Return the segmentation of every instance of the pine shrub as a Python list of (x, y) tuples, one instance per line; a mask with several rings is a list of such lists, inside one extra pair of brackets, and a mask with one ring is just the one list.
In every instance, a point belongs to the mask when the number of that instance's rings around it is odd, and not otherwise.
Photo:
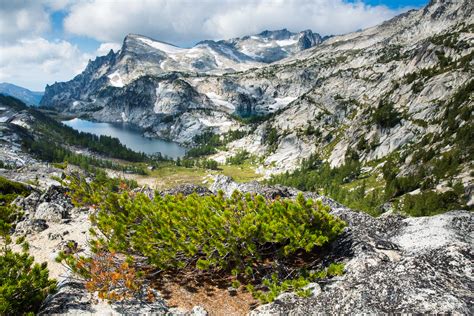
[(464, 209), (464, 205), (460, 200), (459, 194), (452, 190), (441, 193), (431, 191), (427, 191), (414, 195), (407, 195), (404, 197), (402, 211), (407, 214), (413, 216), (429, 216), (443, 213), (447, 211), (459, 209)]
[(381, 100), (377, 108), (373, 114), (373, 118), (374, 122), (383, 128), (391, 128), (397, 125), (400, 121), (400, 115), (394, 108), (394, 104), (391, 102), (385, 100)]
[[(236, 190), (230, 198), (225, 198), (222, 192), (216, 195), (200, 196), (193, 194), (187, 196), (179, 195), (155, 196), (153, 200), (141, 193), (133, 193), (126, 189), (114, 190), (86, 182), (79, 178), (71, 178), (70, 186), (73, 192), (73, 199), (76, 203), (94, 205), (98, 210), (91, 218), (95, 228), (93, 232), (97, 237), (91, 244), (93, 251), (106, 251), (120, 253), (137, 258), (146, 258), (146, 263), (159, 271), (171, 271), (190, 270), (196, 273), (203, 271), (218, 275), (228, 275), (245, 284), (260, 285), (263, 280), (272, 270), (273, 263), (290, 261), (296, 256), (313, 253), (334, 240), (342, 231), (345, 225), (343, 221), (330, 215), (328, 206), (324, 206), (321, 201), (314, 201), (299, 195), (295, 201), (286, 199), (267, 200), (261, 195), (242, 194)], [(77, 259), (70, 257), (64, 259), (72, 266), (87, 258)]]
[(232, 165), (242, 165), (246, 160), (250, 158), (250, 154), (249, 152), (245, 150), (238, 151), (235, 155), (230, 157), (226, 159), (226, 163)]
[(21, 211), (10, 204), (18, 195), (26, 195), (29, 191), (25, 186), (20, 183), (12, 181), (2, 177), (0, 177), (0, 225), (10, 227), (10, 224), (15, 220), (21, 215)]
[(49, 279), (49, 273), (45, 263), (41, 264), (33, 263), (34, 259), (26, 253), (16, 253), (7, 248), (0, 256), (0, 315), (22, 315), (28, 313), (36, 313), (39, 309), (41, 304), (48, 294), (55, 290), (56, 284), (55, 280)]

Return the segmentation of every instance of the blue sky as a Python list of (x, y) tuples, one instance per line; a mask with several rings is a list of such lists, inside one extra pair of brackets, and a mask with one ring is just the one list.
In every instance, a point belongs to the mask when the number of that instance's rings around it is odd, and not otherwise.
[(118, 50), (124, 37), (129, 33), (137, 33), (181, 46), (190, 46), (203, 39), (224, 39), (251, 34), (255, 34), (263, 30), (287, 28), (292, 31), (310, 29), (323, 35), (346, 33), (378, 24), (402, 12), (426, 5), (427, 0), (227, 0), (157, 0), (153, 1), (141, 0), (0, 0), (0, 81), (10, 82), (34, 90), (43, 90), (46, 84), (69, 80), (82, 71), (89, 60), (106, 53), (111, 49)]
[(68, 10), (62, 10), (51, 13), (51, 20), (52, 30), (46, 36), (51, 40), (55, 39), (60, 38), (67, 40), (72, 43), (78, 45), (82, 52), (87, 52), (91, 53), (95, 52), (100, 45), (100, 42), (91, 37), (85, 36), (79, 36), (64, 31), (63, 22), (68, 13)]

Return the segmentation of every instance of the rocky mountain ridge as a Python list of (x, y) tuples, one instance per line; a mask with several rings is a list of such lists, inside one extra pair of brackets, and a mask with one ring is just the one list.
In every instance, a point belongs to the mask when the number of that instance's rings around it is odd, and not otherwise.
[[(326, 38), (307, 30), (296, 34), (284, 29), (276, 31), (265, 31), (256, 35), (217, 41), (209, 40), (202, 41), (190, 48), (182, 48), (141, 35), (135, 34), (129, 34), (125, 38), (121, 49), (115, 53), (111, 50), (108, 55), (97, 57), (95, 61), (90, 61), (85, 71), (67, 84), (59, 83), (47, 87), (50, 91), (50, 97), (71, 85), (79, 83), (84, 84), (84, 80), (92, 82), (98, 80), (97, 85), (107, 85), (120, 88), (143, 76), (159, 76), (166, 73), (177, 72), (195, 74), (221, 74), (261, 67), (269, 63), (277, 61), (319, 44)], [(90, 94), (102, 86), (82, 86), (82, 92), (86, 91)], [(80, 102), (83, 96), (77, 91), (68, 97)], [(43, 106), (53, 106), (58, 105), (46, 99)], [(65, 107), (70, 100), (63, 99), (60, 107)]]
[[(459, 23), (472, 24), (472, 7), (468, 1), (433, 1), (424, 9), (408, 12), (381, 25), (367, 30), (331, 38), (322, 44), (276, 64), (242, 73), (214, 75), (206, 68), (185, 75), (179, 65), (163, 66), (173, 61), (162, 57), (167, 54), (176, 58), (180, 53), (181, 49), (135, 35), (126, 36), (122, 50), (117, 54), (111, 53), (90, 63), (83, 73), (68, 83), (59, 83), (47, 88), (46, 95), (42, 104), (68, 112), (85, 113), (101, 121), (127, 121), (139, 125), (151, 136), (168, 138), (184, 143), (206, 127), (220, 132), (240, 126), (229, 114), (235, 113), (243, 116), (270, 113), (286, 108), (281, 118), (286, 121), (292, 113), (299, 113), (289, 128), (305, 127), (309, 118), (315, 118), (314, 109), (302, 109), (288, 104), (298, 99), (300, 104), (316, 87), (319, 95), (329, 93), (325, 98), (331, 102), (319, 111), (326, 121), (340, 121), (342, 103), (354, 100), (365, 106), (376, 103), (389, 88), (392, 78), (399, 78), (420, 68), (433, 66), (438, 58), (432, 53), (437, 47), (426, 47), (426, 39), (440, 32), (460, 31)], [(278, 33), (264, 32), (258, 35), (235, 40), (215, 42), (210, 41), (202, 42), (192, 49), (197, 49), (203, 45), (246, 47), (248, 41), (268, 41), (273, 36), (277, 40), (295, 41), (290, 32), (283, 30)], [(352, 96), (354, 91), (348, 91), (340, 84), (365, 85), (371, 82), (375, 89), (359, 88), (372, 91), (370, 96), (362, 92)], [(431, 50), (430, 60), (421, 60), (417, 53), (424, 46)], [(343, 81), (328, 91), (320, 82)], [(311, 33), (305, 39), (317, 44), (321, 39)], [(469, 43), (469, 33), (465, 33), (466, 38), (458, 39), (464, 43)], [(353, 81), (345, 79), (357, 74), (360, 78)], [(471, 49), (465, 47), (461, 57), (469, 53)], [(385, 71), (391, 72), (391, 76), (382, 76)], [(449, 29), (458, 24), (458, 30)], [(411, 47), (417, 42), (419, 48)], [(331, 99), (340, 96), (340, 101)], [(260, 46), (250, 45), (253, 49)], [(153, 45), (162, 49), (153, 49)]]
[[(99, 57), (89, 63), (83, 73), (66, 83), (57, 83), (46, 87), (45, 97), (41, 105), (47, 107), (53, 107), (62, 111), (88, 115), (100, 121), (117, 122), (128, 122), (138, 125), (151, 136), (173, 139), (182, 143), (190, 143), (193, 136), (209, 128), (224, 132), (241, 126), (231, 115), (236, 112), (246, 116), (259, 111), (266, 113), (268, 109), (254, 106), (255, 99), (238, 89), (227, 96), (222, 96), (215, 92), (196, 91), (195, 85), (183, 79), (183, 75), (196, 77), (197, 83), (202, 75), (223, 74), (261, 67), (270, 62), (282, 59), (321, 43), (324, 38), (308, 30), (298, 33), (292, 33), (285, 29), (278, 31), (265, 31), (257, 35), (231, 39), (227, 41), (203, 41), (188, 49), (181, 48), (136, 34), (130, 34), (125, 38), (121, 50), (116, 53), (110, 51), (108, 55)], [(268, 98), (265, 102), (276, 108), (288, 103), (291, 98)], [(261, 94), (259, 89), (255, 87), (256, 94)]]

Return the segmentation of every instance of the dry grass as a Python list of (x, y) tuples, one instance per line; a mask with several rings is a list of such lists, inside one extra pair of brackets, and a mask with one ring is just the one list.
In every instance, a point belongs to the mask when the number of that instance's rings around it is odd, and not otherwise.
[(139, 185), (146, 185), (153, 189), (162, 190), (173, 188), (181, 184), (188, 184), (188, 183), (200, 185), (206, 185), (206, 180), (210, 172), (208, 170), (197, 168), (190, 168), (180, 167), (170, 164), (168, 165), (164, 165), (152, 171), (147, 175), (126, 174), (123, 176), (136, 180)]
[(256, 174), (255, 170), (255, 166), (246, 163), (241, 165), (222, 165), (218, 167), (222, 169), (218, 173), (228, 176), (232, 177), (235, 181), (240, 182), (246, 182), (254, 180), (258, 180), (262, 178), (262, 175)]
[(146, 185), (153, 189), (162, 190), (173, 188), (181, 184), (192, 184), (209, 186), (210, 182), (210, 176), (221, 174), (232, 177), (236, 182), (244, 182), (261, 179), (261, 175), (255, 173), (254, 166), (247, 164), (237, 166), (235, 165), (220, 165), (218, 170), (208, 170), (194, 167), (190, 168), (175, 165), (170, 163), (171, 164), (165, 164), (152, 171), (147, 175), (125, 174), (115, 171), (109, 170), (110, 175), (122, 176), (126, 178), (133, 179), (137, 181), (139, 185)]

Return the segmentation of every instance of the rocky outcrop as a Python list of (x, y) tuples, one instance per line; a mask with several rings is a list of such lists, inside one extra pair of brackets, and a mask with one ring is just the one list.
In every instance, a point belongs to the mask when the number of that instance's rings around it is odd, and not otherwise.
[(473, 248), (472, 234), (474, 227), (474, 218), (471, 212), (463, 211), (455, 211), (429, 218), (411, 218), (405, 219), (395, 216), (389, 216), (378, 219), (373, 219), (366, 215), (345, 210), (337, 210), (332, 212), (349, 222), (348, 229), (342, 238), (333, 245), (335, 259), (345, 262), (345, 274), (321, 286), (323, 290), (315, 296), (307, 299), (280, 299), (271, 304), (261, 306), (252, 312), (251, 315), (290, 315), (349, 314), (409, 313), (440, 313), (471, 314), (474, 296), (472, 291), (473, 277), (472, 272)]
[(184, 184), (174, 188), (160, 192), (159, 194), (162, 196), (169, 195), (174, 195), (181, 194), (185, 196), (195, 193), (200, 196), (211, 195), (212, 193), (207, 187), (191, 184)]
[[(282, 294), (274, 303), (261, 306), (251, 312), (251, 316), (264, 315), (378, 314), (383, 313), (441, 313), (472, 314), (474, 297), (472, 285), (474, 281), (472, 262), (474, 258), (474, 216), (472, 212), (464, 211), (455, 211), (431, 217), (408, 218), (395, 214), (385, 214), (378, 218), (374, 218), (364, 213), (353, 211), (327, 198), (322, 198), (325, 203), (331, 205), (331, 213), (347, 221), (348, 227), (342, 236), (331, 245), (331, 250), (327, 257), (327, 262), (345, 262), (345, 275), (314, 285), (313, 297), (304, 299), (289, 293)], [(280, 187), (265, 187), (256, 183), (238, 184), (225, 177), (219, 177), (211, 190), (221, 190), (228, 194), (236, 189), (246, 192), (294, 197), (299, 191), (290, 188)], [(305, 193), (306, 197), (319, 198), (315, 193)]]
[(262, 184), (259, 182), (255, 181), (243, 183), (238, 183), (228, 176), (220, 175), (214, 176), (214, 181), (210, 188), (210, 190), (215, 194), (222, 190), (226, 196), (230, 197), (235, 190), (237, 190), (243, 193), (259, 194), (268, 199), (274, 199), (278, 197), (283, 198), (295, 198), (301, 193), (307, 199), (320, 199), (324, 204), (328, 205), (332, 208), (345, 208), (343, 205), (332, 199), (318, 194), (314, 192), (303, 192), (293, 188), (279, 185), (269, 186)]
[(145, 297), (126, 301), (119, 303), (110, 304), (100, 300), (96, 297), (88, 292), (81, 281), (69, 280), (65, 280), (58, 285), (58, 292), (48, 297), (40, 310), (39, 315), (168, 315), (168, 309), (164, 301), (156, 291), (154, 294), (156, 298), (153, 302), (146, 301)]
[(16, 234), (26, 234), (32, 231), (41, 231), (48, 228), (48, 223), (58, 223), (70, 221), (71, 212), (74, 207), (70, 199), (67, 195), (67, 189), (61, 186), (51, 185), (42, 193), (34, 191), (26, 197), (17, 197), (13, 203), (25, 212), (23, 218), (16, 226)]

